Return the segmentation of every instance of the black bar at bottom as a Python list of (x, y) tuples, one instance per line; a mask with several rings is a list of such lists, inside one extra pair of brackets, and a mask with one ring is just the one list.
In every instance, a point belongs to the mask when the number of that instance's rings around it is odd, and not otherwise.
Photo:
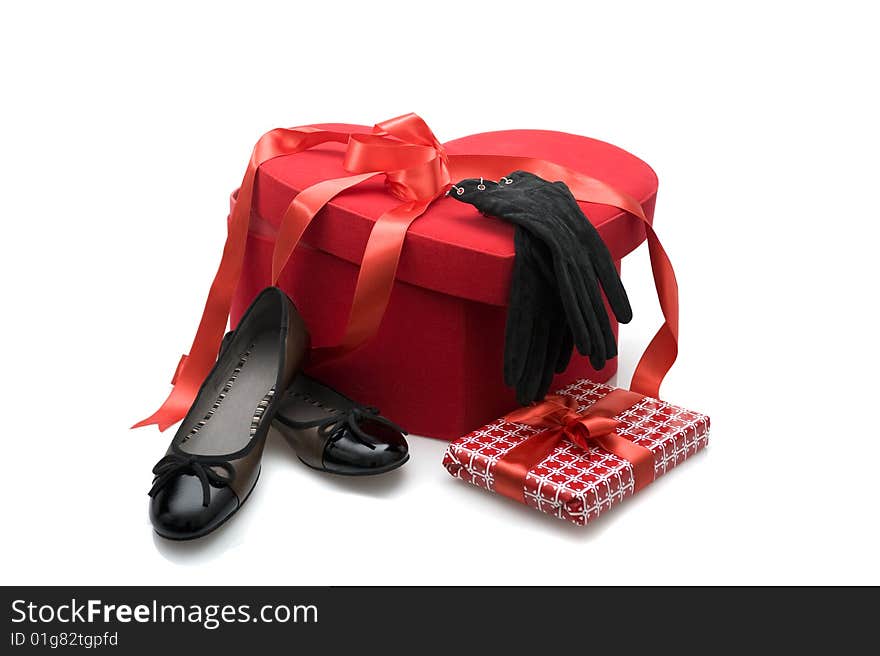
[(837, 651), (851, 644), (865, 646), (858, 637), (872, 626), (876, 603), (862, 603), (863, 597), (874, 598), (874, 591), (837, 589), (673, 588), (443, 588), (174, 587), (2, 587), (5, 627), (0, 653), (43, 653), (82, 649), (130, 653), (183, 653), (192, 648), (193, 654), (290, 653), (335, 653), (347, 650), (388, 653), (439, 653), (469, 654), (484, 648), (493, 654), (502, 647), (521, 653), (549, 654), (568, 645), (582, 653), (606, 649), (629, 654), (634, 643), (643, 640), (656, 646), (704, 646), (706, 653), (760, 639), (762, 652), (775, 645), (790, 650), (794, 638), (814, 640), (833, 629)]

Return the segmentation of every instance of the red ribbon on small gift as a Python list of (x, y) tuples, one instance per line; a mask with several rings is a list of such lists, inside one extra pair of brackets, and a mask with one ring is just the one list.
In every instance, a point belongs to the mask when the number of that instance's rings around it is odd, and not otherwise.
[(226, 330), (232, 299), (242, 271), (258, 167), (270, 159), (301, 152), (328, 142), (346, 143), (343, 166), (352, 175), (318, 182), (296, 195), (282, 216), (274, 248), (270, 283), (274, 285), (314, 216), (338, 194), (374, 176), (385, 175), (387, 189), (402, 202), (378, 218), (372, 228), (363, 257), (347, 324), (340, 344), (315, 347), (310, 356), (311, 364), (337, 359), (359, 347), (377, 332), (388, 303), (408, 227), (458, 179), (481, 177), (497, 180), (515, 170), (526, 170), (543, 178), (566, 183), (578, 201), (616, 206), (638, 218), (644, 224), (657, 291), (665, 321), (638, 363), (630, 388), (657, 398), (659, 385), (676, 358), (678, 327), (677, 285), (672, 266), (638, 200), (604, 182), (552, 162), (536, 158), (498, 155), (449, 155), (421, 117), (411, 113), (376, 124), (371, 134), (341, 132), (310, 127), (272, 130), (261, 137), (253, 151), (228, 222), (228, 234), (221, 259), (189, 354), (180, 358), (170, 394), (158, 411), (133, 427), (155, 424), (163, 431), (184, 417), (214, 364), (221, 339)]
[(644, 395), (616, 388), (582, 414), (577, 413), (577, 400), (567, 396), (549, 395), (541, 402), (513, 411), (503, 418), (508, 421), (546, 429), (529, 437), (502, 456), (494, 467), (494, 491), (522, 503), (525, 501), (525, 483), (529, 471), (540, 463), (565, 438), (587, 452), (595, 445), (629, 462), (633, 469), (634, 493), (654, 480), (654, 462), (652, 452), (614, 432), (621, 423), (613, 418), (643, 399)]

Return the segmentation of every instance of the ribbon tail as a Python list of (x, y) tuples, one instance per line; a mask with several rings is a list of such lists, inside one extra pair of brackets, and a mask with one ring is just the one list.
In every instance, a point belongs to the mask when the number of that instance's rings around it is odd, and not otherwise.
[(220, 263), (208, 295), (203, 313), (189, 354), (175, 373), (175, 384), (168, 396), (158, 410), (149, 417), (135, 424), (132, 429), (157, 423), (161, 432), (184, 417), (196, 396), (202, 382), (213, 367), (219, 345), (226, 328), (233, 295), (241, 274), (249, 222), (251, 196), (254, 176), (249, 167), (241, 188), (241, 192), (230, 220), (227, 237)]
[(664, 378), (675, 362), (678, 352), (678, 317), (679, 313), (677, 280), (671, 263), (651, 224), (645, 220), (646, 233), (655, 285), (660, 305), (665, 321), (647, 347), (634, 371), (630, 387), (631, 391), (659, 399), (659, 388)]
[(382, 215), (373, 226), (366, 247), (356, 285), (347, 325), (342, 339), (338, 345), (318, 348), (312, 352), (311, 361), (315, 365), (344, 356), (356, 349), (377, 332), (389, 301), (400, 256), (408, 229), (413, 222), (424, 213), (431, 201), (410, 201), (396, 207)]
[(233, 296), (241, 275), (246, 245), (257, 170), (262, 163), (275, 157), (298, 152), (329, 141), (344, 142), (349, 138), (347, 133), (306, 129), (275, 129), (263, 135), (254, 148), (228, 223), (227, 237), (219, 265), (207, 297), (202, 316), (188, 356), (175, 374), (176, 383), (161, 407), (149, 417), (135, 424), (132, 428), (156, 424), (162, 432), (185, 416), (205, 379), (215, 363), (218, 349), (227, 325)]
[(134, 429), (155, 424), (158, 428), (160, 432), (164, 432), (167, 428), (180, 420), (173, 418), (179, 415), (182, 418), (188, 410), (192, 402), (184, 392), (180, 391), (176, 394), (174, 393), (182, 388), (175, 386), (171, 391), (168, 396), (159, 409), (147, 418), (132, 425), (130, 428)]
[(315, 216), (330, 200), (343, 191), (379, 174), (379, 172), (368, 172), (368, 173), (327, 180), (315, 184), (296, 195), (287, 208), (281, 220), (273, 252), (272, 265), (272, 284), (276, 283), (284, 267), (291, 256), (311, 221)]

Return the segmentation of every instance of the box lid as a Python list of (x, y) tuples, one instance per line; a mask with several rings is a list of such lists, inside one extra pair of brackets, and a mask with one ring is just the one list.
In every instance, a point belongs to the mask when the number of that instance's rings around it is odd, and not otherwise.
[[(397, 272), (397, 280), (469, 300), (501, 306), (506, 305), (514, 252), (512, 226), (498, 219), (482, 216), (475, 208), (450, 198), (439, 198), (409, 229)], [(525, 156), (549, 160), (600, 179), (640, 201), (647, 217), (652, 218), (658, 178), (646, 163), (614, 145), (577, 135), (543, 130), (509, 130), (472, 135), (444, 144), (450, 154), (485, 154)], [(329, 143), (297, 154), (275, 158), (263, 164), (257, 174), (251, 232), (274, 239), (282, 214), (297, 193), (318, 181), (349, 175), (342, 167), (344, 144)], [(312, 222), (303, 237), (304, 244), (359, 265), (373, 224), (383, 213), (401, 202), (387, 191), (380, 175), (338, 195)], [(614, 207), (581, 202), (585, 214), (598, 229), (615, 259), (621, 258), (643, 242), (645, 235), (639, 220)], [(370, 127), (344, 124), (323, 124), (315, 127), (340, 131), (370, 133)]]

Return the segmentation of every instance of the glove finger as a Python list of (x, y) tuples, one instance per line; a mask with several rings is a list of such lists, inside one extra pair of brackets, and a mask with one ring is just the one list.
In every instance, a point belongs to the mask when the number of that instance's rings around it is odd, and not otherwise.
[(516, 253), (524, 252), (530, 265), (540, 278), (542, 285), (551, 293), (555, 293), (555, 276), (553, 264), (553, 257), (551, 251), (545, 243), (539, 239), (535, 235), (524, 228), (518, 227), (517, 230), (523, 235)]
[(557, 358), (555, 368), (555, 373), (561, 373), (566, 370), (570, 361), (574, 346), (572, 334), (570, 328), (564, 318), (564, 316), (560, 316), (561, 321), (565, 323), (562, 333), (560, 351)]
[[(577, 294), (582, 306), (583, 317), (585, 321), (590, 335), (592, 348), (589, 354), (592, 362), (601, 362), (603, 367), (606, 356), (606, 348), (604, 336), (590, 290), (594, 288), (598, 291), (594, 273), (590, 270), (583, 272), (575, 270), (572, 274)], [(601, 305), (601, 315), (605, 315), (604, 305)], [(577, 275), (581, 273), (586, 275)]]
[(544, 363), (541, 381), (536, 393), (536, 399), (543, 399), (549, 390), (556, 372), (556, 365), (560, 357), (560, 353), (564, 346), (563, 341), (563, 331), (567, 330), (567, 326), (554, 321), (552, 316), (549, 321), (550, 328), (547, 351)]
[(553, 183), (557, 191), (565, 197), (565, 211), (567, 223), (575, 232), (581, 240), (583, 246), (589, 253), (590, 260), (616, 318), (622, 323), (628, 323), (632, 318), (632, 310), (624, 287), (607, 246), (599, 233), (583, 212), (570, 190), (565, 183)]
[(556, 264), (557, 280), (561, 298), (578, 350), (584, 355), (592, 353), (597, 349), (596, 337), (599, 333), (597, 325), (590, 325), (592, 310), (589, 296), (581, 283), (582, 269), (592, 270), (586, 253), (581, 247), (567, 223), (565, 208), (566, 198), (557, 191), (553, 185), (546, 184), (532, 195), (541, 201), (545, 209), (544, 224), (554, 226), (554, 264)]
[[(598, 362), (604, 362), (607, 358), (614, 357), (617, 351), (616, 342), (611, 328), (610, 321), (595, 272), (588, 262), (588, 258), (582, 258), (577, 266), (577, 270), (579, 274), (577, 278), (581, 285), (580, 290), (588, 304), (589, 324), (594, 346), (593, 354)], [(595, 349), (596, 344), (601, 344), (603, 349)]]
[(531, 341), (532, 325), (532, 314), (524, 305), (524, 298), (518, 294), (512, 295), (509, 304), (505, 331), (504, 374), (505, 384), (513, 388), (521, 378), (526, 364)]
[(601, 332), (602, 342), (605, 348), (604, 353), (605, 359), (609, 359), (617, 356), (617, 344), (611, 327), (610, 320), (602, 295), (595, 278), (593, 274), (584, 281), (589, 291), (594, 316), (595, 316)]
[(549, 325), (546, 318), (538, 318), (535, 322), (526, 365), (522, 378), (518, 382), (517, 389), (519, 402), (525, 405), (537, 400), (540, 387), (542, 383), (549, 341)]
[(525, 230), (517, 228), (514, 234), (515, 257), (510, 286), (505, 344), (504, 378), (507, 385), (514, 387), (523, 374), (523, 369), (526, 363), (533, 321), (538, 310), (536, 304), (541, 300), (541, 289), (544, 284), (535, 267), (531, 239)]
[(606, 247), (606, 254), (596, 262), (596, 270), (609, 305), (617, 320), (621, 323), (629, 323), (633, 316), (631, 305), (619, 274)]
[(591, 353), (593, 346), (587, 321), (568, 267), (565, 262), (556, 259), (555, 266), (558, 290), (561, 302), (574, 338), (574, 342), (580, 353), (585, 355)]
[[(586, 350), (578, 349), (583, 355), (597, 355), (602, 358), (604, 350), (604, 345), (601, 340), (601, 331), (595, 317), (590, 296), (585, 283), (582, 267), (570, 261), (566, 266), (571, 283), (573, 296), (576, 300), (575, 312), (581, 328), (589, 337), (590, 348)], [(575, 342), (577, 345), (577, 332), (575, 332)]]
[[(533, 400), (543, 399), (551, 385), (564, 342), (566, 342), (569, 355), (572, 347), (571, 335), (559, 297), (552, 271), (552, 260), (547, 247), (524, 229), (517, 229), (523, 237), (519, 252), (526, 254), (533, 260), (531, 269), (535, 274), (535, 281), (541, 285), (536, 289), (535, 310), (546, 323), (549, 331), (546, 353), (542, 362), (532, 362), (536, 372), (540, 371), (540, 382), (533, 396)], [(567, 342), (563, 336), (568, 335)], [(530, 394), (530, 390), (524, 393)]]
[(619, 274), (615, 266), (610, 253), (601, 237), (596, 232), (595, 237), (590, 238), (592, 252), (592, 260), (595, 270), (611, 309), (618, 321), (622, 323), (628, 323), (632, 318), (632, 309), (626, 292)]

